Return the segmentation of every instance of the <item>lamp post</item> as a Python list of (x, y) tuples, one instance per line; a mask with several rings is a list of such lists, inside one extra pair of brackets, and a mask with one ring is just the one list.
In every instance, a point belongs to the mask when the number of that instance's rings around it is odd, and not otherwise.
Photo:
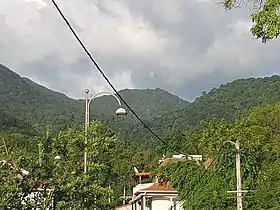
[(113, 96), (117, 101), (119, 106), (115, 113), (115, 114), (119, 116), (123, 116), (127, 115), (127, 111), (122, 107), (122, 104), (119, 98), (115, 95), (111, 93), (107, 92), (101, 92), (92, 96), (93, 97), (89, 98), (89, 91), (87, 88), (85, 91), (86, 95), (85, 106), (85, 143), (84, 160), (84, 174), (88, 173), (87, 172), (87, 136), (89, 124), (90, 120), (89, 121), (90, 105), (91, 101), (96, 98), (100, 96), (105, 94)]

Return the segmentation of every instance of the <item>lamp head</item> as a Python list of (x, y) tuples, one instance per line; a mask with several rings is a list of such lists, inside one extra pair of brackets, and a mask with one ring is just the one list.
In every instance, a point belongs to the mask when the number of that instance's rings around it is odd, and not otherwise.
[(117, 116), (126, 116), (127, 114), (127, 112), (124, 108), (120, 107), (115, 111), (117, 112), (115, 112)]

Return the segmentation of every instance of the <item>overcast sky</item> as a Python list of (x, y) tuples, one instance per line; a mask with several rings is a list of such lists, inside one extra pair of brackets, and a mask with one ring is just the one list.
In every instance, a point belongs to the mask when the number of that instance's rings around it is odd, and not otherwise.
[[(106, 74), (111, 80), (117, 89), (130, 88), (151, 88), (160, 87), (187, 99), (192, 99), (203, 91), (238, 78), (278, 74), (280, 60), (278, 54), (280, 47), (278, 39), (267, 44), (263, 44), (250, 35), (250, 11), (244, 8), (226, 12), (217, 4), (220, 0), (56, 0), (90, 51)], [(97, 92), (110, 89), (106, 83), (89, 60), (60, 18), (50, 0), (0, 0), (0, 62), (18, 73), (50, 88), (63, 92), (72, 97), (82, 98), (86, 87), (93, 92)]]

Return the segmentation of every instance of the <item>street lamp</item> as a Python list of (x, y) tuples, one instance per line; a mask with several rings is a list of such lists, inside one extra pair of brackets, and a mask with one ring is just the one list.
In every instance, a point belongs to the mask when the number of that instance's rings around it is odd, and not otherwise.
[(122, 104), (119, 98), (115, 95), (111, 93), (107, 92), (101, 92), (92, 96), (91, 98), (88, 97), (89, 93), (89, 91), (87, 88), (85, 91), (86, 95), (85, 108), (85, 144), (84, 161), (84, 174), (88, 173), (87, 172), (87, 133), (89, 125), (90, 119), (89, 121), (90, 105), (91, 101), (96, 98), (100, 96), (105, 94), (113, 96), (117, 101), (119, 106), (115, 113), (118, 116), (123, 116), (127, 115), (127, 111), (122, 107)]

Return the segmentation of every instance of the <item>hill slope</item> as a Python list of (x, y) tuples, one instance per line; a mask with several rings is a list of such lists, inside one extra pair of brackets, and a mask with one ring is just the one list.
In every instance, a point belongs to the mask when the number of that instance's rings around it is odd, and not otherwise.
[[(47, 125), (51, 125), (55, 131), (63, 130), (70, 126), (78, 126), (83, 124), (84, 112), (84, 101), (71, 99), (65, 95), (48, 89), (26, 78), (21, 77), (9, 69), (2, 65), (0, 65), (0, 105), (1, 103), (0, 113), (7, 115), (8, 114), (15, 121), (26, 122), (24, 123), (29, 124), (39, 132), (43, 131)], [(189, 103), (161, 89), (129, 90), (121, 90), (120, 93), (142, 119), (146, 121), (168, 112), (172, 108), (178, 108), (184, 106)], [(112, 96), (103, 96), (95, 99), (91, 104), (91, 119), (96, 119), (115, 127), (115, 121), (119, 121), (123, 126), (135, 123), (136, 121), (134, 117), (130, 114), (124, 118), (115, 120), (114, 114), (118, 106), (115, 100)], [(2, 128), (8, 129), (7, 123), (2, 117), (2, 121), (0, 118), (0, 125), (3, 124)]]
[[(161, 89), (131, 90), (126, 89), (119, 92), (123, 97), (150, 128), (161, 137), (164, 138), (174, 132), (195, 129), (199, 127), (201, 121), (206, 121), (214, 118), (219, 119), (232, 120), (236, 117), (236, 113), (245, 113), (248, 109), (262, 104), (273, 103), (280, 100), (280, 76), (271, 76), (273, 77), (241, 79), (213, 89), (208, 93), (204, 94), (191, 103), (183, 100)], [(0, 129), (17, 129), (26, 130), (32, 127), (38, 132), (44, 131), (46, 125), (52, 125), (55, 131), (63, 130), (70, 126), (79, 126), (83, 125), (84, 111), (84, 101), (72, 99), (61, 93), (55, 92), (37, 84), (26, 78), (21, 77), (5, 67), (0, 65), (0, 116)], [(136, 119), (131, 113), (126, 117), (121, 117), (114, 116), (115, 110), (119, 107), (112, 96), (103, 96), (94, 100), (91, 105), (91, 120), (96, 119), (104, 123), (111, 128), (121, 133), (128, 138), (140, 144), (148, 145), (152, 143), (155, 139)]]
[(280, 101), (280, 76), (271, 76), (273, 77), (259, 78), (240, 79), (227, 84), (222, 85), (218, 88), (213, 88), (210, 92), (199, 97), (192, 103), (189, 105), (172, 111), (157, 118), (153, 119), (153, 129), (166, 135), (177, 130), (185, 130), (197, 128), (202, 120), (207, 121), (213, 119), (222, 120), (220, 119), (231, 120), (235, 118), (237, 113), (244, 114), (251, 108), (264, 104), (274, 103)]
[(72, 114), (76, 112), (78, 103), (74, 100), (69, 98), (63, 94), (57, 92), (51, 91), (46, 88), (35, 83), (30, 80), (21, 77), (12, 71), (1, 65), (0, 66), (0, 100), (1, 108), (2, 112), (8, 113), (9, 115), (26, 122), (26, 123), (30, 124), (39, 131), (44, 130), (46, 125), (56, 123), (56, 129), (65, 129), (70, 123), (69, 119), (74, 119), (74, 121), (78, 121), (77, 116)]

